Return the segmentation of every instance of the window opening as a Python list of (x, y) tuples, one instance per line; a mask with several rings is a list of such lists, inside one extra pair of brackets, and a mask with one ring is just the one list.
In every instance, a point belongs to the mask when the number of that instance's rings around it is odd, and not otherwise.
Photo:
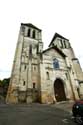
[(23, 86), (25, 86), (25, 81), (23, 81)]
[(33, 89), (37, 88), (34, 86), (37, 84), (33, 83)]
[(54, 69), (59, 69), (60, 68), (59, 65), (59, 61), (56, 59), (53, 60), (53, 65)]

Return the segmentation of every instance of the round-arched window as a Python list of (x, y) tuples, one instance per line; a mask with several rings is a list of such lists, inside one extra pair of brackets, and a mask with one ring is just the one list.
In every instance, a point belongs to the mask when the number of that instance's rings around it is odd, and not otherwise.
[(59, 69), (60, 68), (59, 63), (60, 62), (56, 59), (53, 60), (53, 65), (54, 69)]

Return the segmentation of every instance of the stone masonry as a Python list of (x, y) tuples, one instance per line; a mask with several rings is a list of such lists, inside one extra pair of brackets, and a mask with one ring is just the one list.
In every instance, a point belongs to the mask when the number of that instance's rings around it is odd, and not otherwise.
[(45, 50), (43, 50), (42, 34), (42, 30), (38, 28), (32, 24), (28, 23), (29, 24), (23, 24), (22, 22), (20, 29), (18, 39), (13, 65), (10, 82), (6, 99), (7, 104), (8, 103), (30, 103), (34, 102), (49, 103), (55, 103), (60, 101), (75, 100), (81, 98), (83, 98), (83, 74), (79, 61), (75, 56), (73, 49), (70, 44), (69, 40), (57, 33), (55, 33), (53, 38), (49, 45), (49, 47)]

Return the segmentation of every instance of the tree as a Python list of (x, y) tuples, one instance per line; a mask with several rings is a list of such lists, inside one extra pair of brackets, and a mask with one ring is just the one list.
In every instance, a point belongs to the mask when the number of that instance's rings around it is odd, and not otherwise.
[(0, 80), (0, 87), (2, 84), (2, 80)]
[(9, 84), (10, 78), (6, 78), (2, 80), (3, 93), (3, 96), (6, 97)]

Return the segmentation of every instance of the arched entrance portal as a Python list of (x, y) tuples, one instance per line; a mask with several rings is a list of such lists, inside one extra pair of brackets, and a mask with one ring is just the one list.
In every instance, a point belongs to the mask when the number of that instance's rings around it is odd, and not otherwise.
[(55, 97), (58, 102), (61, 101), (66, 101), (66, 95), (65, 94), (63, 81), (60, 79), (56, 79), (54, 83), (54, 89)]

